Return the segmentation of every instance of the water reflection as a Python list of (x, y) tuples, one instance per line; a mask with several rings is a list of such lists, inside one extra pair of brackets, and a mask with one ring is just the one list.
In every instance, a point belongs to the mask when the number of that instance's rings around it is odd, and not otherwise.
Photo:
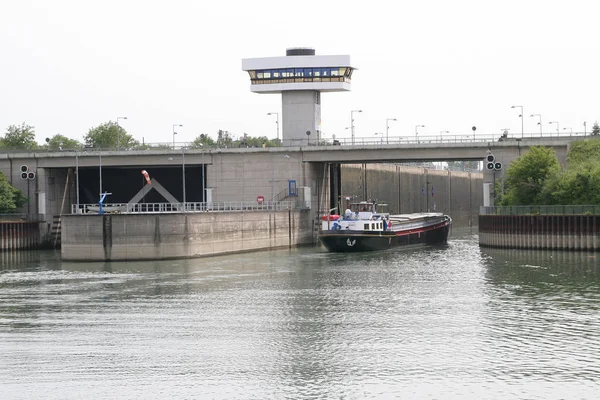
[(346, 255), (325, 252), (318, 247), (173, 261), (114, 263), (61, 263), (54, 252), (39, 253), (0, 270), (0, 380), (4, 398), (34, 398), (45, 392), (47, 398), (113, 398), (116, 389), (122, 398), (176, 397), (181, 398), (347, 398), (570, 398), (574, 393), (583, 398), (596, 392), (593, 383), (600, 379), (599, 318), (598, 262), (595, 256), (574, 253), (490, 250), (479, 248), (473, 232), (455, 230), (446, 246)]
[(594, 253), (518, 250), (496, 250), (484, 249), (481, 254), (486, 270), (485, 276), (488, 283), (486, 293), (489, 299), (485, 317), (487, 330), (485, 343), (494, 358), (499, 357), (507, 361), (490, 368), (489, 374), (499, 379), (508, 380), (518, 377), (535, 376), (546, 381), (578, 381), (582, 375), (594, 380), (600, 378), (600, 372), (594, 365), (595, 357), (589, 358), (591, 353), (597, 354), (600, 350), (600, 325), (598, 321), (598, 312), (600, 304), (600, 280), (598, 272), (600, 261)]

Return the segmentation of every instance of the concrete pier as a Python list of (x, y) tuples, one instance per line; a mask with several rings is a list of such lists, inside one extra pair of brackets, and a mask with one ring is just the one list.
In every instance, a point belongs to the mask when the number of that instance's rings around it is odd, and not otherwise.
[(109, 261), (154, 260), (198, 257), (267, 249), (283, 248), (313, 243), (315, 233), (309, 217), (310, 210), (286, 210), (269, 212), (256, 211), (144, 214), (64, 215), (62, 222), (62, 240), (61, 255), (63, 260), (76, 261)]

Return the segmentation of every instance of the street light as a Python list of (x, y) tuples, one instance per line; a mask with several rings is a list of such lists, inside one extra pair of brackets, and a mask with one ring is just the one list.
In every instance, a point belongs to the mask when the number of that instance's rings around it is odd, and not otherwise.
[(563, 130), (567, 130), (567, 128), (572, 136), (572, 128), (568, 127), (564, 127), (566, 128), (563, 128)]
[(355, 139), (354, 120), (354, 116), (353, 118), (354, 113), (362, 113), (362, 110), (352, 110), (351, 113), (351, 139), (352, 145), (354, 145)]
[(523, 117), (523, 106), (515, 105), (514, 105), (510, 107), (513, 108), (520, 108), (521, 112), (522, 113), (518, 116), (521, 118), (522, 124), (522, 139), (523, 137), (524, 128)]
[(418, 128), (421, 127), (425, 127), (425, 125), (416, 125), (415, 128), (415, 137), (418, 142)]
[(557, 126), (557, 133), (559, 133), (559, 122), (557, 121), (552, 121), (548, 123), (551, 124), (556, 124)]
[(397, 119), (395, 118), (390, 118), (386, 119), (386, 144), (389, 144), (389, 121), (397, 121)]
[(186, 185), (185, 164), (185, 146), (182, 146), (181, 150), (182, 152), (182, 178), (183, 204), (183, 211), (185, 214), (186, 210)]
[(267, 113), (267, 115), (273, 115), (277, 116), (277, 120), (275, 122), (277, 125), (277, 139), (279, 139), (279, 113)]
[(380, 135), (381, 135), (381, 144), (383, 144), (383, 133), (381, 132), (375, 132), (374, 134), (375, 136)]
[(117, 117), (116, 120), (116, 124), (118, 128), (117, 133), (117, 149), (120, 150), (120, 130), (119, 119), (123, 119), (125, 120), (129, 119), (125, 116), (126, 117)]
[(79, 193), (79, 162), (78, 160), (79, 156), (79, 152), (80, 151), (76, 150), (76, 198), (77, 206), (76, 213), (79, 213), (80, 191)]
[(541, 114), (533, 114), (529, 116), (531, 117), (535, 117), (535, 116), (539, 117), (539, 121), (538, 124), (540, 127), (540, 137), (542, 137), (542, 121)]
[(176, 127), (183, 127), (183, 125), (179, 124), (174, 124), (172, 125), (173, 129), (173, 140), (172, 138), (173, 145), (173, 149), (175, 149), (175, 135), (178, 133), (175, 130)]
[(443, 141), (443, 135), (444, 133), (448, 134), (451, 132), (449, 131), (440, 131), (440, 140)]

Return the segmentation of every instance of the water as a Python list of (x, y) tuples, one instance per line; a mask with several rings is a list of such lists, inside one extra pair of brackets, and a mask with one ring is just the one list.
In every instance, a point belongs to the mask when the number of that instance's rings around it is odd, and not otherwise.
[(247, 399), (367, 399), (371, 398), (444, 399), (595, 399), (600, 389), (600, 255), (574, 253), (489, 250), (479, 249), (476, 236), (455, 231), (448, 246), (349, 255), (328, 253), (317, 247), (190, 260), (130, 263), (61, 263), (54, 254), (41, 252), (4, 258), (0, 275), (0, 399), (160, 398)]

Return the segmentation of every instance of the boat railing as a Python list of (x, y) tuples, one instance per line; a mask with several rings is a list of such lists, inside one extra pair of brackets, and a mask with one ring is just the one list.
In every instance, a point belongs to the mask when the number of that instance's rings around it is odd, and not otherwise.
[[(234, 201), (230, 202), (197, 202), (175, 203), (136, 203), (132, 204), (124, 203), (109, 203), (102, 206), (103, 213), (108, 214), (165, 213), (200, 212), (219, 212), (242, 211), (279, 211), (293, 209), (295, 204), (291, 201), (271, 202), (267, 201), (260, 203), (257, 202)], [(72, 214), (98, 214), (101, 207), (97, 204), (72, 204)]]

